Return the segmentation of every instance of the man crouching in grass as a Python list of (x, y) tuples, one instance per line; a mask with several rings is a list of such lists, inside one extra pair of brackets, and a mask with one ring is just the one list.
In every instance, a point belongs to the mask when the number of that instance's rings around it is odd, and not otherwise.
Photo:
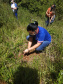
[[(30, 52), (31, 51), (35, 51), (33, 50), (40, 51), (41, 51), (47, 46), (51, 43), (51, 37), (49, 33), (45, 28), (38, 26), (38, 22), (35, 21), (34, 23), (30, 23), (27, 27), (27, 32), (28, 30), (29, 34), (26, 38), (28, 41), (28, 48), (23, 51), (24, 53), (24, 55)], [(35, 42), (35, 43), (32, 47), (32, 43)], [(37, 24), (36, 25), (36, 23), (37, 23)]]

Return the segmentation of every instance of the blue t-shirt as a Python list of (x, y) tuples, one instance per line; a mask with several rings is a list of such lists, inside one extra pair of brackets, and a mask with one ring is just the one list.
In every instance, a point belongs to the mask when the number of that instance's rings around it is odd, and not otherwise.
[(15, 7), (18, 7), (16, 3), (15, 2)]
[(38, 35), (37, 33), (35, 39), (39, 42), (47, 41), (51, 41), (51, 37), (47, 30), (42, 27), (38, 26)]

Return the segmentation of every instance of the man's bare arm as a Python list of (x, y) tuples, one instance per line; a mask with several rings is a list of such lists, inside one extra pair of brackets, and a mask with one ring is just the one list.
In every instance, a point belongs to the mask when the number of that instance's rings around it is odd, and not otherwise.
[(28, 49), (31, 47), (33, 39), (34, 38), (30, 37), (28, 43)]
[(41, 43), (38, 43), (28, 49), (30, 51), (35, 49), (41, 45)]
[(48, 16), (50, 16), (50, 12), (48, 15), (48, 9), (46, 12), (47, 17)]

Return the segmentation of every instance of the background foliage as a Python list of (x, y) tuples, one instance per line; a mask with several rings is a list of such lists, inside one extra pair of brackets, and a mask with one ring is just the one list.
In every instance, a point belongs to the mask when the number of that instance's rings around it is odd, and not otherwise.
[[(53, 1), (47, 0), (15, 0), (18, 4), (19, 8), (21, 6), (28, 9), (31, 13), (35, 13), (40, 16), (43, 17), (42, 14), (43, 16), (43, 12), (45, 15), (45, 12), (49, 6), (50, 7), (52, 4), (56, 4), (57, 8), (56, 6), (56, 14), (59, 20), (62, 19), (63, 19), (62, 15), (63, 17), (63, 7), (62, 3), (63, 5), (63, 0), (51, 0)], [(8, 3), (10, 4), (10, 0), (3, 0), (3, 2)]]

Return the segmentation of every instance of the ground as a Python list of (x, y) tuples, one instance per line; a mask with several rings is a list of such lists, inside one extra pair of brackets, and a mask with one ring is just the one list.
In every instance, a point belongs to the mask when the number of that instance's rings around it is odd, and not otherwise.
[(7, 83), (1, 80), (0, 79), (0, 84), (7, 84)]

